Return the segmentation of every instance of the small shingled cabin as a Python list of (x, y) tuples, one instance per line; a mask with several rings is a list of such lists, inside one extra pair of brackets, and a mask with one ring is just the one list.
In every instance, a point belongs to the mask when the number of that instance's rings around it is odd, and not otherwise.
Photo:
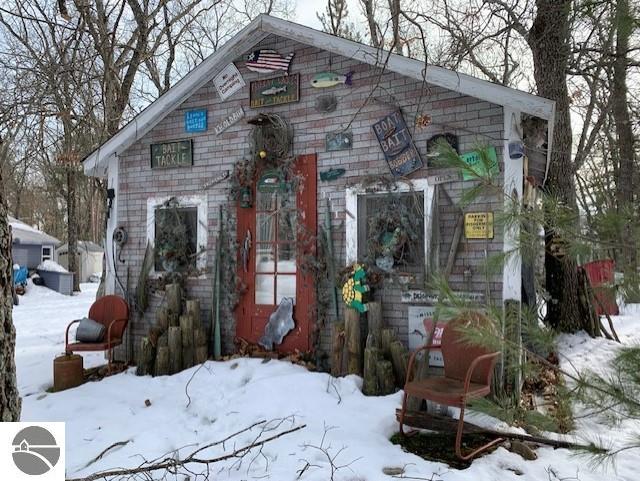
[[(335, 333), (354, 312), (364, 325), (373, 303), (384, 324), (405, 347), (413, 348), (424, 343), (425, 326), (438, 297), (427, 281), (434, 274), (444, 275), (452, 289), (471, 301), (521, 305), (523, 288), (522, 259), (516, 252), (497, 272), (487, 273), (483, 266), (489, 256), (510, 251), (517, 245), (518, 229), (493, 222), (508, 197), (522, 199), (528, 190), (545, 182), (555, 104), (547, 99), (331, 35), (291, 22), (263, 15), (254, 20), (83, 160), (84, 172), (108, 182), (109, 211), (106, 238), (106, 291), (125, 297), (134, 311), (120, 358), (137, 359), (142, 343), (158, 324), (178, 325), (177, 313), (168, 312), (167, 286), (180, 284), (182, 299), (198, 300), (198, 321), (205, 331), (211, 354), (218, 322), (222, 355), (262, 348), (309, 357), (319, 368), (330, 369)], [(470, 167), (493, 172), (502, 191), (459, 207), (464, 192), (479, 182), (462, 170), (438, 164), (437, 142), (447, 142)], [(523, 122), (533, 119), (542, 133), (532, 144), (523, 137)]]

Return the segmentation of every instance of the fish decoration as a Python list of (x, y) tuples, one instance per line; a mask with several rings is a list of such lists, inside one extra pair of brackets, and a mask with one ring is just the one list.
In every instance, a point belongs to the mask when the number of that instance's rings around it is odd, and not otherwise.
[(251, 52), (248, 56), (245, 64), (248, 69), (255, 72), (264, 73), (272, 72), (280, 70), (281, 71), (288, 72), (290, 64), (294, 56), (293, 52), (284, 57), (274, 50), (270, 49), (262, 49)]
[(252, 239), (250, 230), (247, 230), (245, 236), (243, 243), (242, 250), (242, 256), (243, 268), (244, 272), (248, 272), (249, 261)]
[(283, 93), (287, 91), (287, 86), (281, 86), (275, 87), (277, 86), (273, 86), (260, 92), (261, 94), (265, 96), (276, 95), (280, 93)]
[(352, 85), (352, 80), (353, 72), (349, 72), (345, 75), (335, 73), (331, 72), (322, 72), (317, 74), (312, 78), (311, 83), (312, 87), (319, 88), (326, 88), (335, 86), (341, 84)]

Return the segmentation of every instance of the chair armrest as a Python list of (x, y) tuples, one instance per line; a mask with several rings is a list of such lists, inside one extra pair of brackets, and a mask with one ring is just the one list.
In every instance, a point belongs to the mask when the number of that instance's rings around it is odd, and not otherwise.
[(79, 318), (78, 320), (74, 320), (70, 323), (68, 325), (66, 329), (65, 336), (65, 350), (66, 350), (69, 343), (68, 341), (69, 331), (72, 325), (80, 322)]
[(465, 398), (469, 387), (471, 380), (472, 375), (479, 364), (486, 361), (491, 361), (495, 359), (502, 354), (499, 352), (493, 352), (495, 353), (490, 353), (479, 356), (472, 361), (468, 369), (465, 377), (463, 395)]
[(429, 344), (422, 346), (412, 353), (409, 360), (405, 382), (405, 384), (410, 382), (413, 365), (415, 361), (415, 358), (420, 351), (427, 349), (441, 349), (440, 345)]
[(116, 323), (123, 322), (128, 322), (128, 319), (115, 319), (109, 323), (109, 325), (107, 329), (107, 342), (110, 347), (112, 340), (111, 333), (112, 325), (113, 327)]

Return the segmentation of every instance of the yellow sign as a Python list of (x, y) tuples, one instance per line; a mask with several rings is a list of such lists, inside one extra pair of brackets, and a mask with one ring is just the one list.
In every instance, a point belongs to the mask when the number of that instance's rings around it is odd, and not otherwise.
[(493, 212), (477, 212), (475, 213), (466, 213), (465, 216), (464, 229), (466, 239), (493, 239), (494, 235), (493, 222)]

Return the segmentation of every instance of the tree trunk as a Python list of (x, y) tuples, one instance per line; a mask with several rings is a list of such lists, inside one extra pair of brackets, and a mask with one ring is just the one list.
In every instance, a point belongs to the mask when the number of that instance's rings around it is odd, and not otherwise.
[(617, 32), (616, 43), (616, 53), (613, 72), (613, 83), (611, 91), (612, 99), (612, 107), (618, 146), (618, 157), (619, 161), (616, 184), (616, 197), (618, 213), (623, 220), (620, 235), (621, 254), (620, 258), (625, 276), (625, 296), (627, 302), (640, 302), (637, 268), (638, 261), (633, 228), (635, 224), (633, 183), (634, 175), (634, 139), (627, 98), (627, 77), (629, 41), (633, 28), (633, 21), (628, 0), (618, 0), (616, 4), (616, 15), (615, 19)]
[(370, 36), (371, 40), (371, 45), (377, 49), (380, 45), (380, 40), (378, 34), (378, 26), (375, 17), (375, 5), (374, 0), (362, 0), (362, 5), (369, 29)]
[(77, 263), (78, 222), (77, 215), (76, 196), (77, 178), (76, 165), (73, 164), (67, 167), (67, 223), (68, 245), (68, 270), (74, 274), (73, 279), (73, 292), (80, 292), (80, 286), (79, 271)]
[(0, 422), (15, 422), (20, 419), (21, 401), (19, 396), (16, 377), (15, 354), (15, 340), (16, 334), (12, 319), (13, 297), (12, 287), (13, 283), (13, 276), (11, 252), (11, 234), (7, 219), (7, 210), (2, 173), (0, 168), (0, 330), (0, 364), (1, 368), (0, 373)]
[[(576, 195), (574, 180), (574, 168), (571, 158), (572, 135), (570, 122), (569, 99), (566, 77), (570, 53), (569, 36), (569, 17), (572, 2), (568, 0), (536, 0), (537, 12), (528, 39), (534, 62), (534, 74), (539, 95), (556, 101), (555, 123), (548, 180), (546, 186), (547, 190), (556, 195), (559, 201), (567, 208), (577, 212)], [(579, 313), (578, 284), (576, 262), (570, 255), (556, 256), (551, 253), (552, 244), (563, 243), (549, 225), (545, 227), (546, 251), (545, 258), (546, 288), (551, 298), (547, 305), (546, 323), (564, 332), (573, 332), (581, 329), (582, 324)]]

